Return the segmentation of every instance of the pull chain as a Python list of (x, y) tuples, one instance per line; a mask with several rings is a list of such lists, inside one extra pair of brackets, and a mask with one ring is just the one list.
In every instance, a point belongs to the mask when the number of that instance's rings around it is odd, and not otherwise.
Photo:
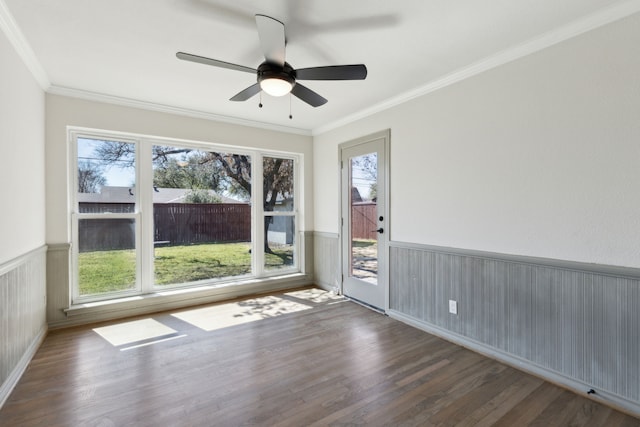
[(290, 100), (289, 104), (290, 110), (289, 118), (291, 119), (293, 118), (292, 113), (292, 96), (290, 92), (289, 95), (289, 102)]
[(259, 104), (259, 108), (262, 108), (263, 107), (262, 100), (262, 91), (260, 91), (260, 97)]

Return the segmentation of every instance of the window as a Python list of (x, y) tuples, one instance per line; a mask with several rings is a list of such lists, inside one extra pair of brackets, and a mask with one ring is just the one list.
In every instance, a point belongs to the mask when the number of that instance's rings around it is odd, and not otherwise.
[(290, 159), (269, 157), (263, 157), (263, 195), (264, 229), (265, 233), (264, 242), (264, 267), (265, 271), (285, 269), (295, 264), (295, 220), (294, 173), (294, 161)]
[(162, 286), (193, 283), (204, 280), (237, 277), (251, 274), (252, 229), (251, 224), (251, 156), (246, 154), (236, 154), (161, 145), (154, 145), (152, 150), (153, 164), (154, 276), (156, 285)]
[[(76, 209), (74, 217), (75, 263), (78, 269), (77, 282), (73, 295), (76, 300), (85, 297), (100, 297), (105, 294), (125, 294), (139, 291), (138, 271), (140, 264), (139, 247), (139, 216), (136, 211), (136, 169), (135, 144), (129, 141), (105, 140), (87, 137), (77, 137)], [(121, 147), (117, 158), (106, 161), (113, 146)]]
[(73, 303), (93, 301), (154, 292), (170, 288), (212, 284), (220, 286), (243, 279), (299, 272), (297, 233), (298, 207), (296, 203), (298, 157), (203, 144), (130, 136), (114, 137), (72, 129), (71, 138), (75, 172), (73, 186), (77, 189), (72, 211), (74, 260)]

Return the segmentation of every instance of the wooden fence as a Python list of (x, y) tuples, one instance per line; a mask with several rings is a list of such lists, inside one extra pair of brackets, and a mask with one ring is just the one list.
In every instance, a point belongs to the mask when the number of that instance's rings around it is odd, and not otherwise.
[(251, 240), (251, 207), (247, 204), (195, 204), (172, 203), (168, 204), (154, 204), (154, 241), (167, 241), (172, 245), (177, 245), (197, 243), (224, 242), (246, 242)]
[[(169, 245), (178, 245), (220, 242), (247, 242), (251, 240), (251, 207), (247, 204), (194, 204), (170, 203), (168, 204), (154, 204), (154, 241)], [(79, 252), (103, 250), (133, 249), (135, 245), (134, 219), (82, 219), (79, 225)], [(107, 212), (118, 213), (133, 212), (133, 204), (104, 204), (82, 203), (79, 211), (83, 213), (98, 213)]]
[(373, 202), (361, 202), (359, 203), (353, 203), (351, 212), (352, 228), (352, 238), (357, 239), (362, 239), (377, 240), (377, 233), (375, 230), (378, 228), (377, 223), (377, 203)]

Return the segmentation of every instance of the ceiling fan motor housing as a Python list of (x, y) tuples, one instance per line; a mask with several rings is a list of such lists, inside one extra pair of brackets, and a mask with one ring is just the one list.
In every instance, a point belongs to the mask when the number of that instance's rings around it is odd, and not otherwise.
[(284, 66), (280, 66), (276, 64), (270, 63), (265, 61), (258, 67), (257, 74), (257, 79), (258, 83), (268, 79), (278, 79), (286, 81), (291, 84), (292, 88), (295, 84), (295, 70), (285, 61)]

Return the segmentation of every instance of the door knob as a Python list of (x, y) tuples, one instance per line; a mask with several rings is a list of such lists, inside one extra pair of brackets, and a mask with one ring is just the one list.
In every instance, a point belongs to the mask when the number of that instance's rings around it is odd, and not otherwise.
[(376, 230), (372, 230), (372, 232), (377, 232), (381, 234), (385, 231), (384, 230), (381, 226), (380, 228)]

